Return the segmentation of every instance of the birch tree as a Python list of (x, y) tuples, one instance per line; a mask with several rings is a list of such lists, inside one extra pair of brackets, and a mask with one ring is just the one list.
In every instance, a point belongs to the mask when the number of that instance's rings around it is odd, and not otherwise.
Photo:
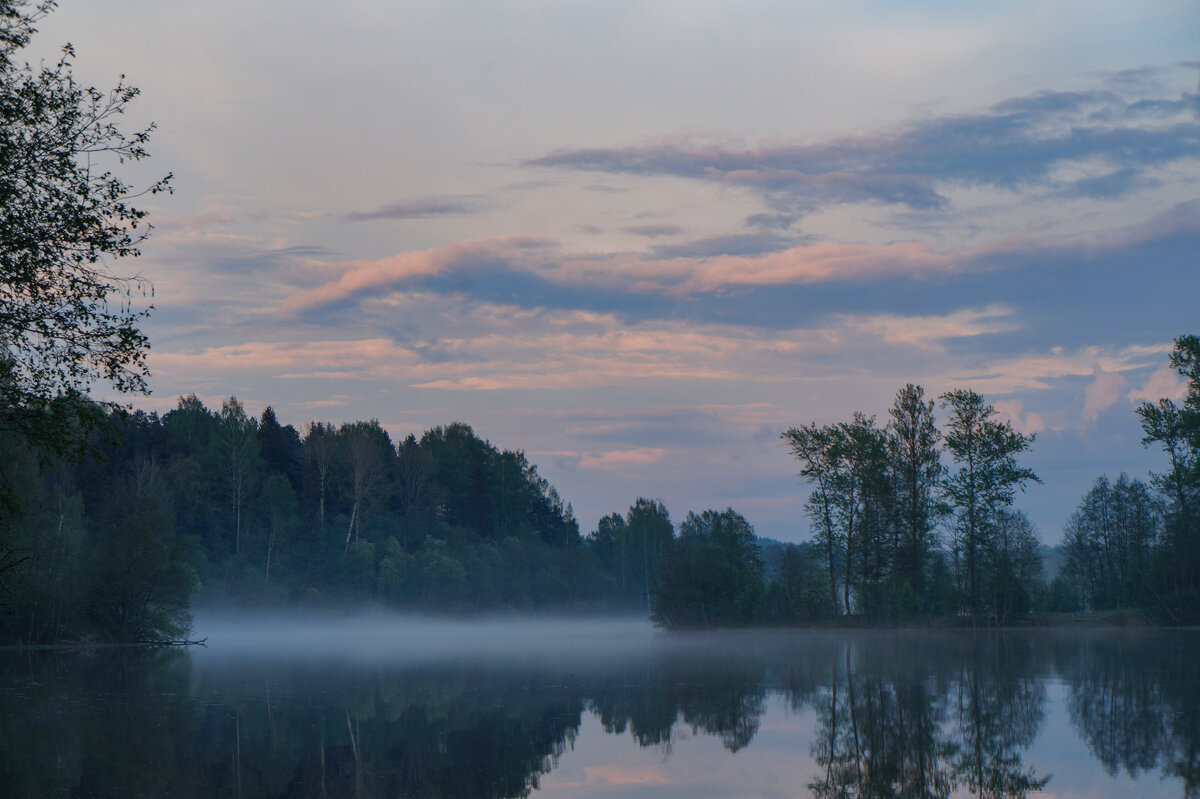
[(997, 410), (974, 391), (959, 389), (941, 395), (949, 413), (944, 439), (956, 467), (940, 482), (942, 495), (953, 515), (956, 563), (959, 567), (965, 609), (975, 622), (984, 615), (982, 573), (984, 548), (995, 533), (999, 514), (1014, 502), (1015, 493), (1031, 481), (1041, 482), (1033, 471), (1018, 464), (1017, 456), (1029, 448), (1035, 438), (1015, 431), (1009, 422), (997, 421)]

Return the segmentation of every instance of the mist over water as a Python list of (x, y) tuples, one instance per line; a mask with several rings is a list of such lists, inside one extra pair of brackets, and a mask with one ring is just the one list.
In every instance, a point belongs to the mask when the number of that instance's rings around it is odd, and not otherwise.
[(193, 648), (198, 662), (232, 659), (304, 660), (325, 662), (417, 665), (442, 661), (483, 660), (496, 661), (577, 660), (587, 663), (628, 660), (681, 639), (664, 634), (645, 620), (634, 617), (566, 616), (488, 616), (469, 618), (451, 618), (375, 610), (348, 612), (200, 612), (196, 614), (193, 639), (206, 639), (204, 648)]

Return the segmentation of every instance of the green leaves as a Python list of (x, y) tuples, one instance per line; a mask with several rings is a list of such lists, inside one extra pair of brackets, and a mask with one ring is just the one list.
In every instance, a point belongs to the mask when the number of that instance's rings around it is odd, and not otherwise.
[[(58, 62), (38, 68), (16, 62), (16, 53), (30, 41), (37, 21), (56, 6), (53, 2), (38, 3), (30, 11), (22, 0), (0, 0), (0, 364), (0, 428), (16, 432), (56, 456), (73, 451), (80, 442), (77, 429), (46, 423), (44, 408), (58, 398), (84, 394), (100, 381), (123, 393), (146, 393), (148, 341), (139, 328), (153, 306), (135, 308), (134, 294), (146, 294), (148, 283), (138, 273), (122, 274), (113, 269), (118, 260), (136, 256), (150, 229), (141, 223), (147, 213), (129, 204), (139, 194), (107, 168), (146, 158), (145, 144), (153, 127), (125, 135), (116, 122), (139, 91), (122, 80), (110, 91), (78, 85), (72, 73), (73, 46), (66, 45)], [(145, 189), (150, 193), (170, 190), (170, 175)]]

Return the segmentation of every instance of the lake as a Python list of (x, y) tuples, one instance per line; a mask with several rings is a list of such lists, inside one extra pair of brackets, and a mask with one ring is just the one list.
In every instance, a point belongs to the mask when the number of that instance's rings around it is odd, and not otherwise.
[(667, 635), (634, 620), (439, 622), (417, 619), (329, 616), (312, 619), (200, 617), (196, 632), (208, 636), (207, 648), (0, 652), (0, 794), (7, 797), (611, 797), (1054, 796), (1167, 797), (1200, 796), (1200, 632), (1149, 629), (979, 632), (760, 631)]

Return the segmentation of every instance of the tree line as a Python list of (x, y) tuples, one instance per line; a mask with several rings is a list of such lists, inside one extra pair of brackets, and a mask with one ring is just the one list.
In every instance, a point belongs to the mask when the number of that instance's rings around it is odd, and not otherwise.
[(611, 595), (607, 588), (617, 582), (583, 540), (571, 508), (520, 451), (499, 449), (459, 422), (394, 442), (377, 421), (308, 424), (303, 433), (279, 422), (271, 407), (256, 419), (233, 397), (214, 410), (188, 395), (168, 414), (113, 414), (107, 434), (115, 444), (95, 443), (103, 458), (80, 461), (53, 459), (41, 466), (38, 453), (11, 435), (0, 455), (21, 484), (14, 489), (26, 500), (21, 512), (3, 519), (10, 532), (10, 550), (23, 559), (4, 609), (4, 638), (39, 644), (82, 633), (123, 640), (176, 636), (188, 627), (190, 603), (336, 603), (374, 601), (396, 606), (443, 610), (482, 608), (525, 609), (620, 602), (631, 593)]
[(1144, 482), (1122, 474), (1113, 481), (1099, 476), (1064, 530), (1064, 568), (1046, 584), (1039, 536), (1026, 515), (1014, 506), (1017, 495), (1038, 476), (1019, 461), (1035, 440), (1019, 432), (976, 392), (964, 389), (947, 392), (938, 401), (927, 397), (921, 387), (909, 383), (897, 393), (885, 423), (859, 412), (843, 422), (792, 427), (782, 434), (810, 491), (805, 506), (812, 542), (763, 550), (745, 519), (731, 509), (688, 516), (656, 569), (652, 616), (666, 626), (699, 627), (756, 624), (891, 624), (930, 621), (998, 626), (1027, 622), (1051, 612), (1135, 610), (1162, 624), (1200, 623), (1200, 338), (1187, 334), (1176, 339), (1169, 361), (1185, 383), (1182, 405), (1166, 398), (1137, 407), (1146, 445), (1162, 447), (1169, 468)]
[(1114, 482), (1103, 476), (1097, 479), (1072, 516), (1064, 532), (1065, 568), (1051, 588), (1055, 603), (1064, 609), (1105, 610), (1144, 608), (1164, 622), (1174, 624), (1200, 624), (1200, 336), (1186, 335), (1176, 338), (1169, 362), (1185, 383), (1182, 405), (1168, 398), (1143, 403), (1136, 409), (1144, 433), (1143, 444), (1163, 449), (1167, 470), (1150, 476), (1149, 484), (1121, 473)]
[(898, 391), (885, 424), (858, 412), (848, 422), (794, 427), (782, 433), (810, 490), (805, 506), (812, 540), (800, 545), (760, 541), (748, 519), (731, 508), (689, 512), (676, 528), (662, 501), (638, 497), (625, 513), (610, 513), (583, 536), (572, 509), (521, 451), (499, 449), (460, 422), (394, 441), (377, 421), (308, 424), (302, 431), (280, 422), (270, 406), (256, 419), (233, 397), (214, 410), (188, 395), (169, 413), (111, 413), (90, 444), (102, 457), (80, 460), (40, 450), (15, 432), (0, 436), (5, 490), (23, 500), (20, 507), (0, 506), (0, 523), (10, 561), (0, 629), (6, 642), (47, 643), (68, 639), (163, 640), (186, 633), (192, 604), (317, 604), (374, 602), (393, 607), (440, 611), (589, 608), (647, 613), (664, 628), (927, 623), (1009, 625), (1049, 612), (1137, 610), (1164, 624), (1200, 621), (1200, 500), (1200, 344), (1195, 336), (1179, 337), (1170, 359), (1188, 386), (1181, 406), (1167, 399), (1138, 408), (1147, 443), (1163, 446), (1169, 469), (1145, 482), (1126, 476), (1097, 478), (1064, 531), (1062, 570), (1046, 585), (1037, 532), (1013, 502), (1022, 487), (1038, 478), (1017, 459), (1032, 445), (976, 393), (963, 389), (941, 395), (941, 407), (914, 384)]

